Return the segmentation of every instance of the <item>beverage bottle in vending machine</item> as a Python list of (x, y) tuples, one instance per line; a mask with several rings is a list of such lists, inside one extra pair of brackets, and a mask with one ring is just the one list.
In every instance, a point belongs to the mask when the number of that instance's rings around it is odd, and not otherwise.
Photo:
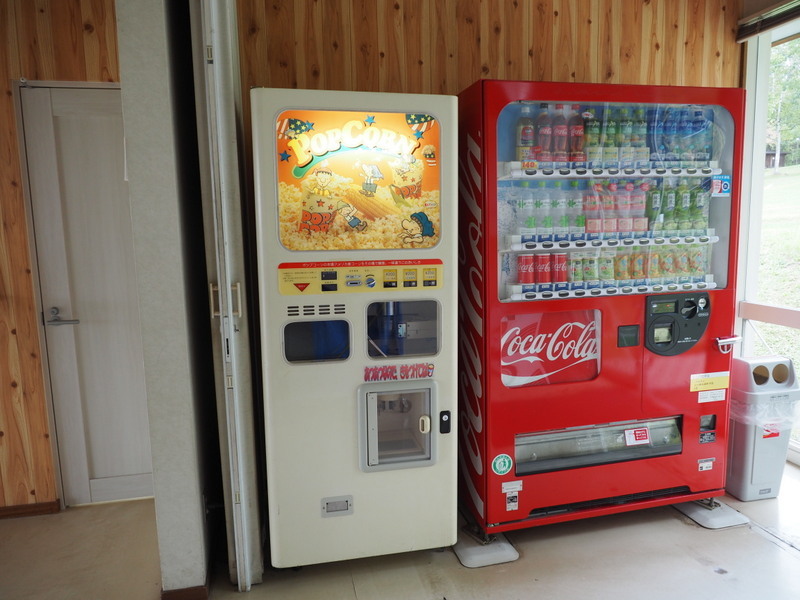
[[(713, 137), (713, 121), (706, 118), (704, 111), (701, 107), (697, 107), (694, 112), (693, 122), (692, 123), (693, 135), (696, 139), (695, 148), (695, 159), (698, 167), (708, 167), (711, 159), (711, 152)], [(709, 112), (713, 117), (713, 112)]]
[(637, 238), (646, 237), (648, 230), (648, 219), (646, 215), (647, 197), (647, 193), (649, 190), (649, 182), (645, 180), (635, 183), (631, 192), (630, 209), (633, 227), (633, 236)]
[(553, 161), (558, 164), (555, 166), (566, 166), (568, 159), (568, 154), (569, 132), (563, 104), (556, 104), (554, 113), (551, 120)]
[(585, 166), (586, 160), (584, 149), (585, 125), (584, 118), (580, 111), (580, 105), (573, 104), (571, 113), (568, 120), (569, 150), (569, 160), (573, 165), (576, 168)]
[(628, 107), (622, 107), (619, 112), (619, 118), (617, 132), (617, 145), (619, 149), (619, 166), (622, 168), (630, 168), (634, 166), (634, 161), (632, 141), (633, 129), (633, 121)]
[(562, 188), (562, 181), (554, 181), (550, 196), (553, 225), (553, 241), (568, 241), (570, 237), (569, 221), (567, 213), (567, 198), (566, 194)]
[(617, 217), (617, 230), (619, 238), (631, 238), (633, 235), (633, 220), (631, 208), (631, 195), (634, 186), (632, 182), (622, 181), (617, 184), (617, 188), (614, 194), (614, 207)]
[(633, 119), (631, 131), (631, 145), (634, 147), (645, 147), (647, 144), (647, 134), (648, 126), (645, 117), (645, 110), (640, 107), (635, 109)]
[(602, 150), (602, 166), (605, 168), (619, 168), (619, 147), (617, 144), (617, 139), (619, 123), (613, 109), (608, 108), (605, 113), (605, 118), (601, 132)]
[(662, 204), (663, 226), (663, 235), (670, 236), (677, 235), (678, 228), (676, 218), (677, 192), (669, 180), (664, 178), (662, 188)]
[(708, 234), (710, 192), (708, 189), (708, 182), (701, 179), (697, 179), (692, 187), (692, 199), (691, 216), (693, 235), (701, 236)]
[(617, 181), (610, 181), (605, 183), (605, 187), (600, 195), (600, 208), (603, 213), (603, 225), (602, 229), (603, 233), (602, 238), (605, 240), (618, 238), (617, 219), (617, 202), (616, 198), (617, 188)]
[(650, 150), (650, 163), (653, 168), (658, 168), (664, 166), (665, 151), (663, 139), (663, 121), (657, 108), (652, 108), (647, 111), (647, 145)]
[(691, 192), (687, 178), (681, 178), (676, 191), (677, 192), (675, 212), (675, 218), (679, 235), (692, 235), (691, 205)]
[(633, 121), (631, 117), (630, 110), (626, 107), (619, 108), (619, 118), (617, 126), (617, 144), (619, 147), (632, 145), (633, 127)]
[(584, 148), (591, 146), (600, 146), (601, 134), (601, 122), (596, 108), (586, 111), (584, 122)]
[(601, 132), (601, 142), (604, 147), (613, 147), (617, 145), (618, 121), (613, 109), (609, 107), (604, 114), (604, 119)]
[(639, 168), (648, 168), (650, 165), (650, 152), (647, 146), (648, 126), (645, 116), (645, 110), (642, 108), (637, 108), (634, 113), (631, 143), (633, 150), (634, 167)]
[(585, 216), (583, 208), (583, 192), (580, 188), (580, 182), (577, 180), (571, 180), (567, 194), (567, 213), (569, 224), (570, 236), (570, 240), (581, 240), (585, 239), (586, 226), (585, 221)]
[(552, 156), (551, 152), (552, 146), (552, 123), (549, 111), (549, 105), (546, 103), (541, 103), (539, 113), (535, 121), (535, 127), (536, 137), (535, 144), (538, 148), (538, 159), (543, 162), (552, 162)]
[(633, 253), (631, 248), (617, 248), (614, 259), (614, 277), (618, 286), (632, 285), (631, 264)]
[(602, 157), (601, 134), (602, 130), (601, 115), (598, 108), (594, 107), (589, 110), (585, 113), (584, 130), (584, 150), (586, 154), (586, 166), (590, 168), (602, 168)]
[(676, 106), (667, 110), (663, 126), (663, 142), (665, 154), (664, 158), (665, 166), (669, 168), (680, 167), (680, 140), (678, 132), (678, 116)]
[(646, 256), (649, 248), (641, 247), (634, 247), (631, 256), (629, 265), (630, 271), (630, 275), (634, 285), (644, 285), (646, 276)]
[(649, 183), (649, 188), (647, 192), (646, 207), (646, 216), (648, 220), (648, 227), (653, 236), (658, 236), (662, 232), (664, 216), (662, 212), (662, 190), (658, 187), (658, 181), (654, 180)]
[(603, 218), (601, 198), (602, 185), (595, 181), (591, 181), (583, 197), (583, 204), (585, 227), (585, 238), (588, 240), (600, 240), (602, 236)]
[(684, 108), (679, 112), (678, 129), (680, 161), (680, 166), (684, 168), (691, 168), (695, 166), (695, 139), (693, 135), (693, 124), (689, 109)]
[(517, 220), (518, 227), (517, 232), (521, 237), (523, 242), (529, 242), (536, 241), (537, 230), (536, 226), (534, 190), (530, 188), (528, 181), (521, 181), (518, 195)]
[(553, 223), (550, 194), (545, 181), (538, 181), (537, 187), (534, 192), (534, 198), (537, 240), (540, 241), (552, 241), (553, 237)]
[(515, 137), (516, 147), (516, 160), (523, 161), (530, 161), (535, 160), (534, 152), (535, 132), (535, 127), (533, 117), (533, 110), (531, 104), (523, 103), (521, 109), (521, 113), (516, 125), (516, 133)]

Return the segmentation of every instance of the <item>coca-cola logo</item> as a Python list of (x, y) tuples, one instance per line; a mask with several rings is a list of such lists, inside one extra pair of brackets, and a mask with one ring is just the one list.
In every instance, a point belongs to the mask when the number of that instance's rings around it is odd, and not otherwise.
[[(599, 318), (591, 311), (578, 311), (579, 319), (574, 312), (516, 316), (505, 320), (506, 329), (501, 339), (501, 377), (505, 386), (510, 387), (571, 381), (582, 381), (596, 377), (599, 371), (600, 348), (599, 343)], [(570, 317), (559, 319), (558, 315)]]
[(482, 294), (483, 284), (483, 253), (484, 233), (482, 203), (482, 161), (479, 131), (464, 133), (464, 148), (459, 161), (459, 187), (461, 234), (458, 238), (460, 271), (458, 286), (459, 317), (459, 458), (460, 470), (468, 499), (480, 517), (485, 516), (485, 504), (480, 483), (484, 474), (484, 459), (482, 452), (485, 435), (483, 407), (485, 374), (482, 353), (482, 344), (484, 311)]

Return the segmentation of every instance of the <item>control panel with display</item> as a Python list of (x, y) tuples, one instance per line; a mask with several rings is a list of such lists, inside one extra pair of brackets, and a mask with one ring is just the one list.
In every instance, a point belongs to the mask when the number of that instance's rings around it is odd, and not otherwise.
[(710, 304), (709, 295), (704, 292), (650, 296), (646, 300), (646, 334), (645, 345), (651, 351), (662, 356), (673, 356), (678, 355), (692, 348), (701, 338), (706, 330), (710, 316)]
[(278, 286), (281, 295), (306, 295), (368, 292), (411, 291), (421, 289), (438, 289), (442, 287), (443, 273), (443, 262), (439, 259), (411, 260), (398, 260), (344, 261), (289, 263), (281, 263), (278, 268)]

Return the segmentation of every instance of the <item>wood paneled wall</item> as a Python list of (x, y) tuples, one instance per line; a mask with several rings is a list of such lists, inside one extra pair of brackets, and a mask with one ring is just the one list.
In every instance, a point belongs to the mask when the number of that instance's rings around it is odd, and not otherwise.
[(0, 220), (2, 224), (0, 231), (0, 515), (3, 507), (54, 503), (57, 498), (37, 321), (41, 317), (36, 313), (17, 132), (12, 94), (12, 80), (118, 81), (114, 0), (0, 0)]
[(238, 0), (242, 77), (245, 91), (252, 86), (456, 94), (479, 78), (549, 81), (737, 87), (740, 82), (741, 46), (734, 41), (741, 0)]

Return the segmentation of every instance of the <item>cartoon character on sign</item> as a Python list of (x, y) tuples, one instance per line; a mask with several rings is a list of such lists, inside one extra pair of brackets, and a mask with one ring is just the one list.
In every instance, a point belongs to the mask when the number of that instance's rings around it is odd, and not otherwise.
[(373, 196), (377, 190), (377, 185), (375, 181), (384, 179), (383, 175), (377, 165), (371, 164), (366, 164), (361, 166), (365, 180), (362, 185), (361, 193), (367, 196)]
[(311, 192), (321, 196), (331, 196), (331, 191), (327, 188), (331, 181), (332, 177), (332, 173), (329, 169), (322, 167), (324, 168), (319, 168), (314, 171), (314, 178), (315, 178)]
[(357, 210), (354, 206), (342, 201), (341, 200), (337, 206), (337, 210), (342, 217), (346, 220), (349, 226), (358, 231), (364, 231), (368, 225), (356, 216)]
[(401, 224), (404, 230), (400, 237), (405, 244), (411, 244), (415, 242), (422, 242), (424, 237), (433, 237), (435, 234), (433, 225), (427, 215), (423, 212), (417, 212), (412, 214), (410, 219), (404, 219)]

